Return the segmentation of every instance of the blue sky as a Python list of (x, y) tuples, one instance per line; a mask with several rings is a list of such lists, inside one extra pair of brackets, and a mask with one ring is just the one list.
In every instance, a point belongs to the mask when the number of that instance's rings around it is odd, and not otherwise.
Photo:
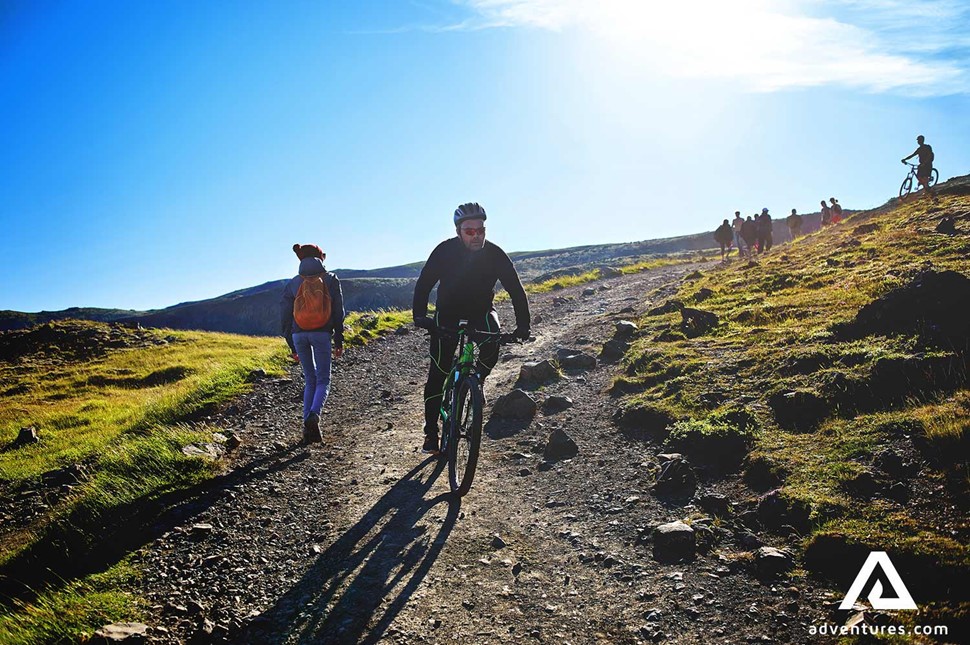
[(458, 203), (477, 200), (489, 211), (488, 238), (510, 251), (657, 238), (710, 230), (735, 211), (812, 212), (822, 198), (836, 196), (847, 209), (877, 206), (895, 193), (919, 133), (934, 147), (941, 178), (970, 173), (970, 4), (948, 0), (794, 0), (785, 2), (686, 0), (668, 6), (631, 0), (435, 0), (379, 2), (61, 2), (7, 0), (0, 10), (0, 309), (32, 311), (88, 306), (146, 309), (203, 299), (293, 274), (292, 243), (318, 243), (327, 251), (330, 268), (370, 268), (423, 260), (437, 242), (453, 234), (449, 216)]

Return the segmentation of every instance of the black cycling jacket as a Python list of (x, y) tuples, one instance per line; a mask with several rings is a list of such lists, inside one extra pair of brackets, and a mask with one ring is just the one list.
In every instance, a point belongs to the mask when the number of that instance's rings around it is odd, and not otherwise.
[(446, 317), (473, 320), (484, 318), (492, 308), (495, 284), (499, 281), (509, 294), (514, 308), (517, 327), (525, 329), (530, 327), (530, 315), (527, 297), (510, 258), (500, 247), (486, 240), (482, 249), (474, 252), (467, 249), (459, 237), (454, 237), (439, 244), (433, 251), (424, 266), (416, 283), (413, 300), (413, 315), (416, 319), (427, 315), (428, 299), (434, 284), (439, 283), (436, 304), (437, 311)]

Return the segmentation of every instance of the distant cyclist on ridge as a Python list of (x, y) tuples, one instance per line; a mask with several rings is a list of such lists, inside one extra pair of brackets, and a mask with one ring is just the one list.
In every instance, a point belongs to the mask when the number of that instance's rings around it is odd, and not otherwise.
[[(415, 326), (433, 331), (436, 327), (455, 328), (460, 320), (467, 320), (470, 328), (491, 332), (499, 331), (499, 321), (493, 307), (494, 287), (499, 281), (511, 297), (516, 319), (515, 335), (523, 340), (529, 338), (531, 321), (528, 300), (518, 275), (509, 257), (501, 248), (485, 239), (486, 212), (477, 202), (460, 205), (453, 213), (456, 237), (443, 241), (433, 251), (422, 269), (414, 291), (412, 312)], [(457, 343), (453, 340), (432, 334), (429, 351), (431, 359), (425, 390), (425, 416), (423, 452), (433, 454), (439, 450), (438, 419), (443, 387)], [(497, 363), (499, 347), (493, 342), (480, 345), (478, 369), (484, 378)], [(427, 317), (429, 295), (436, 282), (438, 286), (435, 318)]]
[(923, 186), (927, 193), (935, 200), (937, 199), (930, 186), (930, 179), (933, 167), (934, 155), (931, 146), (925, 143), (925, 139), (923, 135), (919, 135), (917, 138), (918, 147), (915, 151), (901, 160), (904, 164), (910, 159), (917, 155), (919, 162), (916, 173), (917, 180)]

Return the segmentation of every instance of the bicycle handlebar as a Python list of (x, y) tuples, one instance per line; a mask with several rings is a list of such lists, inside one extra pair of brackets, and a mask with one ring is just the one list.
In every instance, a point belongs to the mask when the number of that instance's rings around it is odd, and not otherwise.
[[(466, 328), (464, 331), (466, 336), (472, 340), (478, 342), (495, 342), (499, 344), (518, 343), (524, 342), (524, 340), (511, 333), (482, 331)], [(450, 339), (458, 339), (460, 329), (454, 329), (437, 326), (428, 330), (431, 335), (435, 335)]]

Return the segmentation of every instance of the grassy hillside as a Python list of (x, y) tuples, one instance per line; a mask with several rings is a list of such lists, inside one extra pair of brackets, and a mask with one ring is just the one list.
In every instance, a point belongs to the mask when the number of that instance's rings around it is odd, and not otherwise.
[[(0, 580), (6, 593), (14, 592), (15, 581), (42, 582), (47, 566), (62, 576), (71, 559), (81, 561), (115, 533), (133, 528), (130, 524), (152, 519), (139, 515), (165, 497), (211, 477), (217, 467), (207, 448), (226, 440), (201, 424), (183, 423), (250, 387), (248, 377), (257, 368), (281, 373), (286, 347), (280, 340), (212, 333), (134, 330), (117, 325), (89, 322), (67, 321), (0, 336), (0, 492), (5, 501), (0, 539)], [(113, 581), (131, 574), (123, 563), (106, 574), (72, 582), (32, 603), (0, 614), (0, 642), (48, 642), (56, 636), (103, 624), (104, 619), (129, 617), (138, 612), (129, 599), (112, 591)], [(19, 445), (16, 440), (22, 427), (35, 427), (40, 442)]]
[[(624, 358), (626, 373), (614, 383), (614, 393), (626, 395), (625, 423), (632, 431), (683, 451), (699, 463), (714, 464), (711, 473), (736, 470), (723, 460), (739, 446), (746, 458), (737, 465), (747, 496), (737, 501), (741, 509), (757, 510), (762, 522), (782, 535), (793, 531), (802, 537), (805, 570), (847, 587), (868, 550), (888, 550), (926, 615), (965, 616), (969, 609), (953, 600), (970, 568), (968, 545), (970, 393), (967, 388), (968, 336), (966, 278), (970, 273), (970, 191), (960, 184), (943, 189), (939, 204), (920, 199), (855, 214), (838, 224), (776, 248), (750, 263), (736, 258), (686, 281), (670, 300), (717, 315), (717, 324), (707, 332), (685, 325), (678, 309), (657, 310), (639, 320), (641, 331)], [(906, 297), (930, 292), (930, 279), (950, 270), (960, 274), (930, 298), (907, 305)], [(777, 489), (778, 526), (770, 527), (759, 504), (770, 489)], [(961, 234), (950, 236), (933, 232), (945, 214), (955, 215)], [(669, 298), (655, 293), (653, 305), (663, 305)]]

